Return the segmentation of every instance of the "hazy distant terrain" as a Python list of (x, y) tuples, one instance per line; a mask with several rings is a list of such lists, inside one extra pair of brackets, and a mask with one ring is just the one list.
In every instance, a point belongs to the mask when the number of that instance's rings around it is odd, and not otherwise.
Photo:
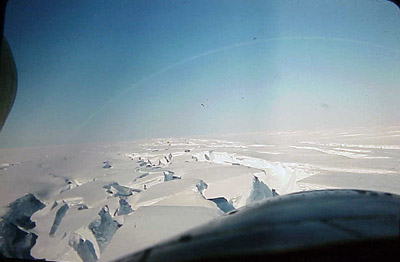
[[(400, 126), (373, 129), (361, 128), (349, 130), (335, 130), (307, 132), (255, 133), (209, 137), (157, 139), (124, 143), (53, 146), (38, 148), (0, 149), (0, 203), (3, 219), (0, 225), (1, 233), (1, 253), (19, 257), (29, 257), (29, 248), (32, 257), (66, 261), (95, 260), (108, 261), (142, 249), (220, 216), (227, 212), (271, 197), (300, 191), (330, 188), (348, 188), (367, 189), (400, 194)], [(16, 243), (13, 248), (9, 241)]]

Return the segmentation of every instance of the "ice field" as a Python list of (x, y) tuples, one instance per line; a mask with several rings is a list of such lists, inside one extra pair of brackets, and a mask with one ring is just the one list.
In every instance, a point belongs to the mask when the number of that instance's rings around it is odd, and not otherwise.
[(400, 127), (394, 126), (374, 129), (360, 128), (349, 130), (326, 130), (311, 132), (290, 132), (233, 134), (208, 137), (166, 138), (130, 142), (53, 146), (33, 148), (0, 149), (0, 201), (2, 220), (0, 224), (0, 245), (2, 253), (14, 257), (33, 258), (63, 261), (109, 261), (145, 248), (207, 222), (230, 211), (276, 196), (301, 191), (334, 188), (366, 189), (400, 194)]

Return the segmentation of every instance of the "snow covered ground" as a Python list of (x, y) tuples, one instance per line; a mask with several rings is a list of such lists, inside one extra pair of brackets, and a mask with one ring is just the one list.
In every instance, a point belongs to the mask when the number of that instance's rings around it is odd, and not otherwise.
[(147, 247), (209, 221), (230, 211), (271, 197), (300, 191), (331, 188), (346, 188), (367, 189), (400, 194), (400, 126), (373, 129), (333, 130), (310, 132), (257, 133), (237, 134), (209, 137), (157, 139), (124, 143), (53, 146), (34, 148), (0, 149), (0, 213), (2, 217), (0, 224), (0, 251), (7, 256), (43, 258), (60, 261), (109, 261)]

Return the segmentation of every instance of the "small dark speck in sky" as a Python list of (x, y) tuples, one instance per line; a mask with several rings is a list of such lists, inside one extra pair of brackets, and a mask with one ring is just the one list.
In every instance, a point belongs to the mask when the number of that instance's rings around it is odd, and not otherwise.
[(204, 107), (204, 104), (202, 104), (200, 105)]

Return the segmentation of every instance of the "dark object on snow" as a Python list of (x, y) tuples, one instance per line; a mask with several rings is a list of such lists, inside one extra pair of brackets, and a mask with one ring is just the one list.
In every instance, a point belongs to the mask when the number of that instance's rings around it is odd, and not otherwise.
[(103, 165), (104, 163), (103, 168), (112, 168), (112, 166), (108, 161), (104, 161), (103, 163)]

